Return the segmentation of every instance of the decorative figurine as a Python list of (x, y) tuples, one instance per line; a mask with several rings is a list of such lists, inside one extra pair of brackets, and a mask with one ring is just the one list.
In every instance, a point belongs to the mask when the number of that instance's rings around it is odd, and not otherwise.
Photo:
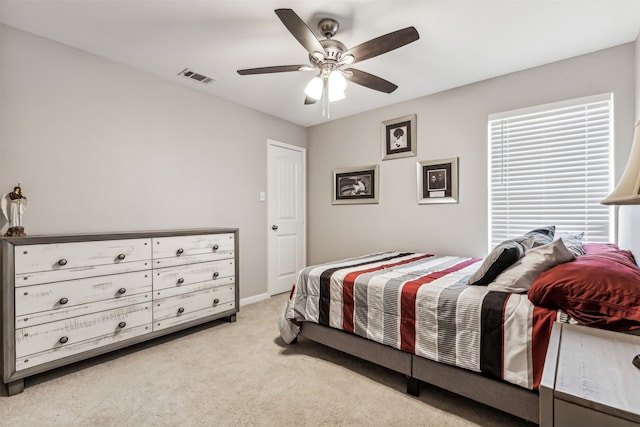
[(22, 217), (28, 205), (28, 200), (26, 195), (21, 191), (20, 181), (11, 193), (4, 194), (0, 200), (0, 209), (8, 222), (9, 226), (5, 236), (10, 237), (17, 237), (26, 236), (22, 222)]

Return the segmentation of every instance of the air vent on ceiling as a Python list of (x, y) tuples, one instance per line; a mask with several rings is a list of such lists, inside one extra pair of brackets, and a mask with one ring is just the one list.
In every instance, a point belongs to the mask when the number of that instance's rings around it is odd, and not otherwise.
[(183, 70), (177, 75), (179, 75), (189, 79), (205, 84), (210, 84), (214, 82), (215, 80), (214, 78), (206, 76), (202, 74), (201, 74), (187, 68)]

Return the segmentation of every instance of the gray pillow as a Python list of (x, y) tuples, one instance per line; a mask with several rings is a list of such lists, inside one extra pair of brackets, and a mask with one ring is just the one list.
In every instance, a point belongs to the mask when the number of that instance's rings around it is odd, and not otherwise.
[(537, 228), (528, 232), (523, 236), (528, 237), (534, 236), (534, 240), (533, 247), (535, 247), (551, 243), (554, 239), (555, 230), (555, 226), (547, 226), (545, 227)]
[(556, 265), (566, 262), (574, 260), (575, 256), (564, 244), (563, 240), (559, 239), (551, 243), (533, 248), (527, 251), (523, 257), (497, 277), (495, 281), (488, 285), (489, 291), (497, 291), (513, 293), (520, 293), (528, 291), (531, 285), (538, 275)]
[(532, 247), (534, 240), (534, 236), (528, 237), (520, 236), (520, 237), (502, 242), (492, 249), (479, 268), (469, 279), (469, 285), (487, 285), (495, 280), (498, 275), (512, 265), (522, 257), (528, 249)]
[(558, 233), (555, 235), (555, 239), (562, 239), (565, 245), (574, 255), (578, 256), (586, 254), (583, 247), (584, 232), (579, 232), (577, 233)]

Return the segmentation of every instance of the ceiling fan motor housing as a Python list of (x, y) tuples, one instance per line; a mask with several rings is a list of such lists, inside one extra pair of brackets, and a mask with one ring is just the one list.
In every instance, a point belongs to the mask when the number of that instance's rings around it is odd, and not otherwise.
[(311, 61), (315, 66), (322, 62), (329, 61), (329, 62), (333, 61), (337, 62), (340, 61), (342, 55), (347, 49), (345, 45), (339, 41), (334, 39), (325, 39), (320, 41), (320, 43), (323, 47), (325, 51), (321, 59), (313, 55), (309, 56)]
[(329, 39), (335, 36), (339, 28), (339, 23), (335, 20), (330, 18), (326, 18), (321, 20), (318, 24), (319, 31), (325, 38)]

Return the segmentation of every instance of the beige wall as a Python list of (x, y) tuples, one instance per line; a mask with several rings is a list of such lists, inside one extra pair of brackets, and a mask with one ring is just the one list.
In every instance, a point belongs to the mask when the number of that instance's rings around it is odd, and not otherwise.
[[(485, 81), (309, 128), (308, 134), (309, 240), (308, 262), (314, 263), (381, 250), (392, 249), (483, 257), (487, 252), (487, 181), (487, 116), (493, 113), (606, 92), (614, 92), (615, 124), (615, 169), (617, 181), (625, 165), (633, 134), (634, 109), (634, 42), (625, 45)], [(459, 156), (459, 204), (439, 205), (417, 205), (416, 161), (445, 158)], [(376, 205), (332, 205), (332, 168), (380, 164), (380, 203)], [(380, 122), (413, 113), (417, 114), (418, 156), (381, 162)]]
[(636, 120), (640, 120), (640, 32), (636, 38), (635, 45), (635, 116)]
[(240, 231), (240, 296), (244, 298), (267, 293), (267, 203), (259, 201), (259, 191), (266, 191), (266, 138), (306, 147), (306, 129), (301, 127), (92, 55), (3, 25), (1, 29), (0, 108), (0, 192), (7, 191), (20, 179), (30, 202), (24, 221), (28, 234), (56, 234), (206, 227), (238, 227)]

